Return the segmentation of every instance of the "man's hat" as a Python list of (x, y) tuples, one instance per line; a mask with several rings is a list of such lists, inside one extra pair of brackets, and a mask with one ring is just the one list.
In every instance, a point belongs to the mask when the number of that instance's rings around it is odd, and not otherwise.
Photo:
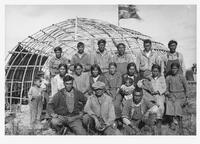
[(94, 89), (104, 89), (105, 87), (105, 83), (98, 81), (94, 83), (93, 82), (92, 87)]

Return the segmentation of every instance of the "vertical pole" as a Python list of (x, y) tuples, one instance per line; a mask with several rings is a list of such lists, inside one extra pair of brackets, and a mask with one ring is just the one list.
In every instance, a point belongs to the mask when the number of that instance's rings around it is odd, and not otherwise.
[(77, 40), (77, 36), (78, 28), (78, 17), (76, 17), (75, 24), (75, 42)]
[(118, 27), (120, 27), (120, 25), (119, 20), (120, 22), (119, 15), (119, 5), (117, 5), (117, 15)]

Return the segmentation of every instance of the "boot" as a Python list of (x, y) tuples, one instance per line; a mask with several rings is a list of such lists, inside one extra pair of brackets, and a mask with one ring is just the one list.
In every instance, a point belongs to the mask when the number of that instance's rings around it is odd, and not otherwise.
[(181, 116), (177, 116), (179, 129), (179, 135), (183, 135), (184, 134), (183, 131), (183, 126), (182, 117)]

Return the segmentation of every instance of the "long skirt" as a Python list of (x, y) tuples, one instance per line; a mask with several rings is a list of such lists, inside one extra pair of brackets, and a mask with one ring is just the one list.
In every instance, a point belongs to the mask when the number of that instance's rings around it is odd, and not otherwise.
[(182, 106), (184, 104), (185, 100), (185, 93), (183, 92), (179, 92), (181, 93), (173, 93), (174, 97), (173, 95), (173, 98), (168, 98), (167, 96), (166, 101), (166, 115), (177, 116), (181, 116), (183, 115)]

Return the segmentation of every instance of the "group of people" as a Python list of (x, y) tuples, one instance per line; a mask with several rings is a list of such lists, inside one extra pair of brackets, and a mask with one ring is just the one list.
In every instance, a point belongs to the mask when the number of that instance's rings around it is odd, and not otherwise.
[(169, 51), (166, 56), (162, 57), (158, 56), (152, 49), (152, 44), (150, 39), (144, 40), (144, 49), (137, 56), (135, 61), (130, 54), (126, 52), (126, 45), (120, 42), (117, 46), (117, 53), (112, 57), (106, 49), (106, 41), (102, 39), (98, 41), (98, 49), (94, 54), (90, 55), (84, 51), (85, 47), (83, 42), (77, 43), (77, 52), (70, 60), (62, 56), (62, 47), (57, 47), (54, 49), (55, 55), (49, 62), (51, 92), (49, 93), (47, 89), (48, 82), (45, 80), (43, 75), (37, 75), (34, 79), (34, 83), (28, 93), (30, 109), (30, 118), (32, 126), (40, 122), (43, 102), (46, 101), (47, 105), (46, 107), (49, 118), (51, 128), (55, 130), (59, 134), (65, 134), (70, 132), (79, 135), (95, 134), (104, 135), (119, 135), (123, 134), (128, 135), (144, 134), (145, 130), (152, 132), (159, 135), (162, 134), (161, 126), (163, 115), (167, 115), (171, 120), (169, 124), (171, 128), (176, 124), (178, 125), (180, 134), (183, 134), (182, 114), (183, 115), (182, 109), (188, 98), (188, 91), (187, 82), (184, 76), (185, 70), (182, 53), (176, 52), (177, 45), (177, 41), (172, 40), (168, 42)]

